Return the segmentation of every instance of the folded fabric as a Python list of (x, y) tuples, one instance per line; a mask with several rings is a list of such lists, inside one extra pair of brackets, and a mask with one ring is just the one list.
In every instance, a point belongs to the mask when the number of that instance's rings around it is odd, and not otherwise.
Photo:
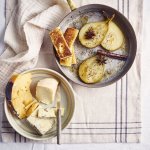
[(53, 28), (59, 23), (61, 18), (68, 12), (69, 8), (64, 1), (59, 1), (61, 0), (55, 1), (56, 0), (50, 1), (44, 1), (30, 0), (27, 2), (23, 0), (20, 0), (14, 10), (6, 29), (5, 36), (4, 40), (6, 44), (6, 49), (2, 55), (0, 57), (0, 83), (1, 81), (0, 88), (0, 94), (3, 95), (4, 93), (4, 87), (5, 87), (8, 80), (12, 74), (12, 73), (16, 72), (20, 72), (27, 69), (32, 68), (36, 65), (43, 40), (45, 34), (45, 30), (49, 30)]

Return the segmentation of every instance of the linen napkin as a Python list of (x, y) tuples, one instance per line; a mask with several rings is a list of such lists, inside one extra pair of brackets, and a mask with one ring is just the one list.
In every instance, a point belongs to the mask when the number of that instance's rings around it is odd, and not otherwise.
[[(125, 15), (129, 19), (135, 30), (137, 36), (138, 46), (137, 55), (134, 64), (128, 73), (120, 80), (116, 83), (104, 88), (94, 89), (85, 88), (73, 83), (70, 81), (76, 94), (76, 109), (72, 120), (68, 127), (62, 132), (62, 136), (61, 143), (92, 143), (121, 142), (125, 143), (128, 142), (140, 142), (141, 129), (140, 106), (140, 66), (141, 46), (141, 42), (140, 38), (142, 26), (142, 0), (131, 0), (133, 1), (125, 0), (96, 0), (93, 2), (89, 0), (74, 0), (78, 7), (87, 4), (94, 3), (98, 3), (107, 5), (117, 9)], [(60, 72), (54, 60), (54, 57), (52, 51), (52, 45), (49, 40), (47, 29), (50, 30), (59, 24), (64, 15), (69, 12), (69, 8), (67, 4), (64, 0), (30, 0), (26, 1), (22, 0), (17, 1), (15, 0), (12, 1), (6, 0), (6, 18), (7, 26), (5, 36), (6, 49), (0, 57), (0, 92), (3, 96), (5, 85), (13, 72), (19, 72), (35, 67), (45, 67), (53, 69)], [(4, 115), (2, 125), (2, 142), (37, 142), (25, 138), (18, 134), (13, 130)], [(56, 143), (56, 139), (55, 138), (43, 142), (50, 143)]]

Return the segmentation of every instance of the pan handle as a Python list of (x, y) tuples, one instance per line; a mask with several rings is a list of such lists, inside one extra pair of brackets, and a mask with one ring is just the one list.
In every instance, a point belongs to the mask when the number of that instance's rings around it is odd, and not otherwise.
[(71, 0), (67, 0), (67, 2), (71, 10), (72, 11), (76, 9), (75, 3)]

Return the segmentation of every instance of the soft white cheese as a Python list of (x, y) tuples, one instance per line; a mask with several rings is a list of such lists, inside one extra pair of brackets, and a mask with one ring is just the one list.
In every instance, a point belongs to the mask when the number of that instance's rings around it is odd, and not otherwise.
[(45, 78), (47, 79), (43, 79), (38, 82), (36, 89), (36, 97), (38, 100), (39, 101), (46, 104), (52, 104), (54, 100), (58, 84), (59, 83), (58, 80), (57, 80), (54, 78)]
[(55, 110), (52, 108), (40, 108), (38, 111), (38, 117), (42, 118), (46, 117), (44, 118), (52, 118), (56, 117)]
[(32, 127), (34, 127), (34, 128), (39, 134), (43, 135), (47, 133), (50, 129), (52, 129), (55, 123), (55, 119), (51, 118), (38, 118), (38, 117), (37, 113), (38, 115), (38, 110), (39, 108), (35, 110), (27, 119), (27, 120)]
[[(38, 117), (41, 118), (56, 118), (57, 108), (56, 107), (52, 108), (43, 108), (41, 107), (38, 111)], [(60, 108), (61, 110), (61, 116), (64, 116), (64, 108)]]

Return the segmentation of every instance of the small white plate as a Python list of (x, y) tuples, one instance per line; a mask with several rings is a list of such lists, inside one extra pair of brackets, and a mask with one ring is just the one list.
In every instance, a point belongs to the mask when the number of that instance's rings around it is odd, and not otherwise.
[[(42, 79), (50, 77), (54, 77), (58, 79), (60, 81), (61, 95), (61, 104), (65, 109), (65, 113), (63, 117), (62, 118), (62, 130), (68, 125), (73, 115), (75, 106), (75, 98), (73, 90), (71, 86), (67, 80), (61, 75), (55, 71), (48, 69), (36, 68), (38, 69), (34, 69), (26, 71), (20, 74), (29, 73), (33, 74), (32, 75), (32, 82), (31, 84), (32, 94), (34, 94), (34, 90), (37, 82)], [(42, 136), (38, 135), (36, 131), (27, 123), (25, 119), (21, 120), (18, 118), (13, 114), (12, 114), (7, 106), (7, 103), (5, 99), (4, 107), (5, 113), (8, 120), (11, 125), (18, 133), (27, 138), (34, 140), (46, 140), (56, 136), (57, 135), (56, 128), (54, 128), (44, 135)]]

